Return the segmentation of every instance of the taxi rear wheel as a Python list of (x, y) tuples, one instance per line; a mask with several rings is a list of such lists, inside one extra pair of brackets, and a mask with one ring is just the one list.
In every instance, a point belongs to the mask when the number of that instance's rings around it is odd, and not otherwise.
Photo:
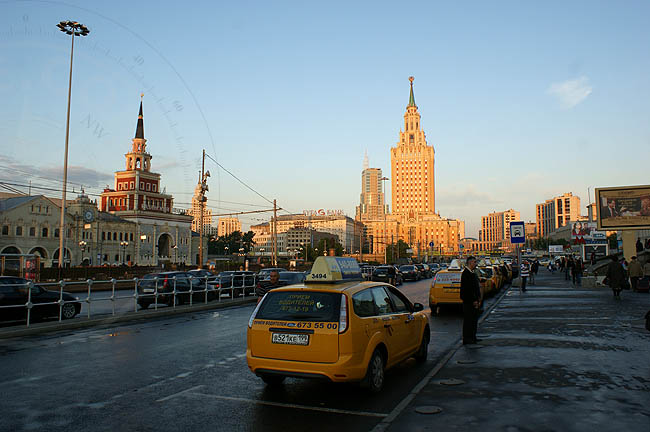
[(377, 393), (382, 389), (384, 381), (384, 361), (383, 357), (379, 351), (375, 350), (369, 363), (367, 372), (365, 377), (361, 384), (372, 392)]

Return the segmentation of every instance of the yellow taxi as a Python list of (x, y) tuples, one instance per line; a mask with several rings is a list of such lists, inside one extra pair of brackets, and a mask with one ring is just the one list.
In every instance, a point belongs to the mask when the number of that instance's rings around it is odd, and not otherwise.
[(247, 335), (247, 362), (249, 369), (268, 384), (279, 384), (287, 377), (326, 379), (335, 382), (359, 382), (373, 392), (380, 392), (384, 382), (384, 371), (413, 356), (420, 362), (426, 361), (430, 334), (429, 322), (421, 303), (412, 304), (396, 287), (380, 282), (364, 282), (358, 264), (354, 258), (317, 257), (305, 283), (270, 290), (256, 307), (249, 320)]
[(477, 267), (480, 272), (480, 277), (486, 279), (485, 284), (486, 289), (484, 294), (494, 294), (499, 291), (502, 285), (502, 277), (500, 271), (497, 266), (493, 265), (491, 258), (485, 258), (480, 260), (479, 261)]
[[(429, 296), (429, 304), (432, 315), (438, 314), (442, 306), (448, 305), (463, 304), (460, 295), (461, 275), (466, 263), (466, 259), (454, 259), (447, 268), (436, 273), (430, 287)], [(482, 299), (486, 294), (486, 289), (489, 289), (489, 286), (485, 284), (484, 278), (479, 275), (479, 279), (481, 282), (481, 293)]]

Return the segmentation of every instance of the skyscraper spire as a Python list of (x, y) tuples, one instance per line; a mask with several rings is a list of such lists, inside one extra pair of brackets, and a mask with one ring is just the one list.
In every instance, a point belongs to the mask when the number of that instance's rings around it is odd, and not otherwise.
[(414, 77), (412, 76), (409, 77), (410, 85), (410, 94), (408, 107), (412, 107), (410, 106), (416, 107), (413, 89), (413, 85)]
[(364, 158), (363, 163), (363, 170), (365, 170), (369, 168), (369, 160), (367, 152), (367, 150), (365, 150)]
[(144, 139), (144, 131), (143, 116), (143, 112), (142, 99), (144, 95), (142, 92), (141, 96), (141, 100), (137, 124), (135, 136), (136, 139), (141, 138), (139, 139)]

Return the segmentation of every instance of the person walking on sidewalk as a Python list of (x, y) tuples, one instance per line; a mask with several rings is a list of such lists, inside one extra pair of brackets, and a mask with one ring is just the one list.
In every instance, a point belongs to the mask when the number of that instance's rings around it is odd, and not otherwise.
[(575, 261), (574, 266), (574, 285), (579, 286), (581, 286), (581, 279), (583, 274), (584, 266), (583, 262), (581, 258), (577, 258)]
[(611, 257), (611, 261), (608, 266), (606, 276), (609, 285), (613, 292), (615, 299), (620, 299), (620, 293), (622, 289), (626, 275), (624, 268), (618, 260), (616, 256), (612, 255)]
[(564, 270), (565, 276), (565, 280), (570, 280), (570, 275), (571, 259), (570, 257), (566, 257), (565, 259)]
[(643, 270), (639, 261), (636, 256), (632, 256), (631, 261), (628, 268), (631, 284), (631, 289), (636, 293), (639, 280), (643, 275)]
[(532, 263), (530, 267), (530, 283), (531, 285), (535, 285), (535, 281), (537, 273), (539, 269), (539, 263), (537, 259), (535, 259)]
[(521, 265), (520, 269), (521, 283), (521, 292), (526, 292), (526, 283), (530, 273), (530, 268), (529, 264), (527, 260), (524, 260)]
[(463, 344), (474, 344), (478, 342), (477, 335), (477, 328), (481, 298), (480, 283), (478, 277), (474, 272), (477, 265), (476, 257), (471, 256), (467, 258), (466, 265), (461, 275), (460, 297), (463, 303), (463, 331), (462, 329)]

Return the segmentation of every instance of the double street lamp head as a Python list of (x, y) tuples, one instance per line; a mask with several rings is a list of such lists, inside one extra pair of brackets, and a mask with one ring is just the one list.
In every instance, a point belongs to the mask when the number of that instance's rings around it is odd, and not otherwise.
[(75, 21), (62, 21), (56, 25), (61, 31), (69, 35), (80, 36), (85, 36), (89, 34), (89, 29), (84, 25)]

